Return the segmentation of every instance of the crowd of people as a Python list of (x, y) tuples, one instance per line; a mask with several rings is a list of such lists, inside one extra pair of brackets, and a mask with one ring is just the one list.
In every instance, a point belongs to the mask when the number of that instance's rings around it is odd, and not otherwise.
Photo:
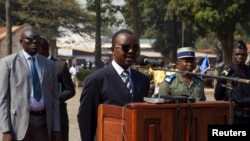
[[(67, 63), (52, 56), (49, 52), (49, 43), (47, 39), (43, 37), (34, 27), (21, 32), (20, 42), (22, 50), (0, 59), (0, 84), (0, 126), (1, 136), (0, 140), (5, 141), (11, 141), (15, 140), (22, 141), (68, 141), (69, 137), (69, 121), (67, 111), (67, 101), (75, 95), (75, 87), (78, 87), (77, 78), (78, 71), (74, 63), (71, 68), (67, 68)], [(191, 73), (197, 71), (195, 68), (199, 60), (196, 61), (194, 48), (190, 47), (182, 47), (177, 50), (177, 57), (176, 68), (179, 72), (168, 74), (159, 87), (159, 91), (153, 94), (149, 79), (146, 75), (132, 67), (140, 53), (140, 45), (139, 40), (134, 33), (126, 29), (122, 29), (113, 34), (112, 41), (112, 45), (111, 49), (112, 55), (112, 60), (106, 62), (105, 67), (97, 70), (92, 73), (85, 78), (79, 101), (80, 105), (77, 113), (77, 117), (81, 139), (85, 141), (94, 141), (96, 138), (96, 134), (98, 111), (98, 104), (105, 104), (123, 106), (132, 102), (143, 102), (143, 98), (152, 96), (159, 97), (184, 95), (195, 98), (198, 101), (206, 101), (206, 96), (204, 90), (204, 85), (202, 77), (197, 76)], [(233, 124), (250, 124), (250, 105), (249, 84), (240, 83), (235, 81), (223, 79), (219, 79), (215, 84), (215, 91), (214, 96), (215, 100), (231, 100), (235, 102)], [(238, 41), (233, 47), (233, 64), (227, 68), (223, 70), (222, 56), (217, 56), (218, 58), (215, 67), (217, 71), (215, 75), (245, 79), (250, 79), (250, 68), (245, 63), (247, 56), (247, 49), (246, 44), (242, 41)]]

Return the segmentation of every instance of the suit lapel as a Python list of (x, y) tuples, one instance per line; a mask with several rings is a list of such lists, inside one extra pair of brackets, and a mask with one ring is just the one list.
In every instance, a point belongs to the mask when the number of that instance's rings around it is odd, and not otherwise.
[(141, 90), (138, 89), (141, 88), (137, 85), (140, 85), (141, 78), (137, 77), (139, 76), (134, 74), (136, 74), (135, 70), (131, 69), (131, 76), (133, 84), (133, 89), (134, 99), (138, 98), (137, 97), (137, 93)]
[(131, 102), (132, 98), (131, 100), (131, 94), (130, 94), (128, 89), (119, 75), (116, 71), (111, 64), (107, 67), (107, 71), (105, 71), (107, 75), (107, 79), (110, 79), (109, 83), (110, 82), (112, 82), (108, 85), (111, 85), (113, 90), (114, 93), (115, 91), (115, 96), (119, 97), (125, 101), (127, 102)]
[(128, 89), (127, 88), (119, 75), (111, 64), (107, 67), (107, 71), (105, 71), (108, 76), (107, 78), (111, 80), (109, 81), (114, 83), (112, 85), (114, 86), (119, 85), (119, 88), (122, 84), (124, 86), (122, 91), (128, 92), (129, 93)]
[[(30, 73), (29, 65), (26, 60), (26, 59), (23, 54), (21, 50), (18, 54), (17, 61), (19, 61), (20, 65), (19, 67), (24, 67), (24, 70), (29, 70), (25, 72), (27, 72), (27, 75), (31, 76)], [(19, 68), (14, 68), (17, 69), (21, 69)]]

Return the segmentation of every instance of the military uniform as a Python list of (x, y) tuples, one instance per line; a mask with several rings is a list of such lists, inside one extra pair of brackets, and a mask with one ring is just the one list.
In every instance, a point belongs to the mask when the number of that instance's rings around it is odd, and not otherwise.
[[(220, 79), (222, 80), (218, 80), (215, 90), (215, 92), (214, 96), (216, 100), (229, 100), (229, 93), (230, 91), (226, 88), (222, 87), (222, 84), (231, 84), (233, 89), (232, 89), (231, 93), (232, 99), (235, 103), (234, 110), (234, 123), (239, 124), (237, 123), (244, 124), (250, 124), (250, 85), (248, 84), (243, 83), (239, 83), (235, 81), (226, 80)], [(246, 65), (244, 67), (244, 71), (240, 71), (237, 67), (235, 64), (226, 69), (227, 71), (226, 76), (234, 78), (250, 79), (250, 67)]]
[(181, 75), (178, 73), (171, 75), (167, 77), (160, 87), (159, 92), (159, 96), (176, 95), (187, 95), (193, 97), (198, 101), (205, 101), (206, 99), (204, 92), (204, 85), (202, 79), (199, 77), (192, 75), (191, 83), (190, 86), (186, 85), (183, 81)]

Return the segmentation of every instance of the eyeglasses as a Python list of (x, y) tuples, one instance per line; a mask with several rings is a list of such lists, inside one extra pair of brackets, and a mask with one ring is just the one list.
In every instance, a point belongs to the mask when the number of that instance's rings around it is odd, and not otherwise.
[(29, 36), (22, 39), (27, 39), (30, 43), (34, 41), (34, 40), (39, 41), (41, 40), (41, 37), (39, 35), (35, 35), (33, 36)]
[(136, 52), (139, 51), (140, 48), (138, 44), (123, 44), (120, 46), (112, 46), (116, 48), (121, 48), (124, 52), (128, 52), (131, 48), (132, 49)]

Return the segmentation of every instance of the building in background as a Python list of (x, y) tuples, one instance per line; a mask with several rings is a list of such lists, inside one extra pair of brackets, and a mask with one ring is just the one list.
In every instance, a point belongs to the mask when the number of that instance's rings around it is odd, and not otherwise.
[[(22, 49), (22, 48), (19, 41), (21, 36), (22, 31), (27, 30), (25, 29), (32, 27), (28, 24), (24, 24), (20, 26), (13, 26), (12, 29), (12, 51), (13, 53), (18, 51)], [(7, 33), (6, 32), (6, 27), (1, 27), (0, 30), (0, 58), (4, 57), (8, 55), (8, 50), (6, 38)]]
[[(95, 60), (94, 52), (95, 48), (95, 39), (88, 36), (83, 37), (77, 34), (70, 33), (71, 36), (66, 36), (54, 39), (49, 39), (50, 44), (51, 48), (50, 49), (50, 53), (54, 56), (63, 60), (67, 62), (70, 67), (74, 63), (79, 67), (87, 67), (88, 63), (92, 63), (94, 68)], [(156, 59), (160, 59), (164, 61), (166, 60), (160, 53), (153, 50), (152, 45), (155, 41), (155, 39), (140, 39), (141, 55), (144, 55), (150, 58)], [(22, 31), (32, 26), (28, 24), (24, 24), (20, 26), (13, 26), (12, 29), (13, 38), (12, 39), (13, 43), (12, 44), (12, 53), (16, 52), (22, 49), (22, 48), (19, 42), (19, 38)], [(106, 37), (105, 39), (103, 36), (102, 51), (102, 60), (112, 60), (111, 45), (111, 39)], [(0, 56), (1, 58), (8, 55), (8, 51), (6, 39), (6, 27), (2, 27), (0, 30)], [(210, 60), (210, 63), (213, 63), (214, 58), (216, 58), (217, 51), (212, 49), (206, 49), (202, 50), (196, 50), (196, 56), (200, 56), (204, 57), (207, 54)]]

